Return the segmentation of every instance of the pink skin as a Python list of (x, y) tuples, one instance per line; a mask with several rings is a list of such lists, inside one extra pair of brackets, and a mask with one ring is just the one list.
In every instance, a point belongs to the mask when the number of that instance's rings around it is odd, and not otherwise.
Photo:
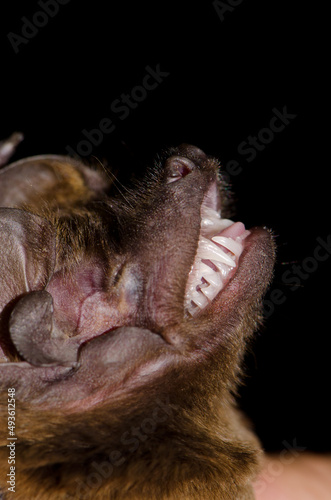
[(233, 239), (244, 234), (245, 230), (245, 225), (241, 222), (237, 222), (222, 231), (219, 235), (226, 237), (229, 237)]
[(286, 455), (279, 455), (269, 456), (265, 459), (262, 470), (254, 484), (256, 500), (329, 500), (331, 497), (331, 455), (319, 455), (311, 453), (291, 454), (289, 451)]

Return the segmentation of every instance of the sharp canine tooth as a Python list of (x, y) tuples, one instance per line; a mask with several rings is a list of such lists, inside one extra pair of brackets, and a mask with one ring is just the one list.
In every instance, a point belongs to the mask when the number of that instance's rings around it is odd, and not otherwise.
[(213, 241), (220, 244), (229, 250), (238, 257), (239, 257), (242, 251), (242, 245), (238, 242), (230, 238), (221, 236), (215, 236), (213, 237), (212, 238), (212, 242)]
[(200, 237), (198, 252), (198, 257), (201, 259), (214, 259), (217, 261), (223, 262), (231, 267), (236, 267), (236, 264), (234, 260), (220, 248), (210, 240), (204, 237)]

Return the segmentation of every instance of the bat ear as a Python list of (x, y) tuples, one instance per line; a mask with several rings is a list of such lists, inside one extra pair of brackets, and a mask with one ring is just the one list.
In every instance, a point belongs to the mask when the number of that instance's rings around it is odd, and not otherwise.
[(78, 346), (73, 342), (67, 341), (60, 333), (53, 329), (53, 300), (51, 295), (45, 291), (36, 291), (28, 294), (21, 298), (15, 306), (10, 318), (9, 325), (10, 336), (17, 350), (22, 357), (31, 364), (38, 366), (44, 366), (57, 364), (68, 366), (75, 366), (77, 359), (77, 352)]
[[(106, 174), (101, 168), (90, 168), (79, 161), (66, 156), (56, 155), (41, 155), (23, 159), (5, 166), (0, 169), (0, 206), (5, 207), (18, 208), (25, 204), (34, 205), (40, 207), (41, 202), (46, 199), (49, 205), (55, 198), (57, 207), (61, 204), (68, 205), (68, 198), (73, 203), (99, 196), (107, 190), (111, 183)], [(1, 167), (1, 144), (0, 146), (0, 167)]]
[(33, 290), (42, 290), (47, 284), (53, 272), (55, 261), (55, 236), (53, 227), (47, 220), (19, 209), (0, 208), (0, 247), (1, 251), (0, 260), (0, 313), (6, 305), (19, 296)]

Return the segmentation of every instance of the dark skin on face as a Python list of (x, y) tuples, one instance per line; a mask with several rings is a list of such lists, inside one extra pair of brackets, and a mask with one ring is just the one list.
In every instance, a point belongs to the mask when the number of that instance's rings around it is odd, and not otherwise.
[[(271, 232), (255, 227), (245, 238), (238, 266), (228, 276), (224, 288), (196, 314), (189, 314), (186, 304), (188, 277), (196, 258), (204, 209), (224, 212), (223, 184), (217, 161), (193, 146), (183, 145), (169, 150), (123, 198), (111, 196), (111, 187), (105, 174), (70, 158), (50, 155), (21, 160), (0, 170), (0, 291), (0, 343), (2, 351), (0, 369), (0, 483), (3, 498), (10, 498), (5, 479), (8, 472), (8, 394), (14, 395), (17, 418), (15, 422), (15, 479), (15, 499), (37, 498), (42, 500), (89, 499), (143, 500), (220, 499), (253, 500), (252, 481), (256, 476), (262, 454), (259, 443), (237, 409), (234, 397), (241, 373), (241, 363), (246, 346), (261, 320), (261, 300), (271, 280), (274, 260), (274, 246)], [(15, 135), (0, 147), (0, 163), (5, 163), (19, 140)]]

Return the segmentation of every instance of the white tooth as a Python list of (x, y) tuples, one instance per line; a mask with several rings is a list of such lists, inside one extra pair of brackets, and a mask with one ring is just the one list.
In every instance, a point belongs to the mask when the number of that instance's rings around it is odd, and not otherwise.
[(201, 228), (205, 228), (212, 227), (214, 223), (214, 221), (212, 219), (204, 218), (201, 221)]
[(211, 219), (218, 218), (216, 219), (220, 219), (221, 216), (219, 212), (209, 207), (202, 207), (201, 213), (203, 217), (207, 217)]
[(200, 308), (197, 306), (195, 306), (191, 304), (188, 307), (188, 311), (191, 316), (193, 317), (199, 312)]
[(228, 219), (214, 219), (210, 218), (206, 217), (208, 218), (202, 218), (201, 223), (201, 229), (205, 231), (209, 230), (208, 231), (216, 233), (222, 231), (233, 224), (234, 224), (234, 222)]
[(206, 282), (201, 282), (203, 283), (199, 283), (199, 289), (202, 289), (207, 287), (210, 285)]
[(232, 267), (236, 267), (236, 264), (234, 260), (220, 248), (218, 246), (208, 239), (203, 237), (200, 237), (198, 252), (198, 257), (201, 259), (214, 259), (218, 261), (222, 262)]
[(208, 300), (201, 292), (195, 291), (190, 297), (193, 302), (198, 306), (201, 308), (203, 308), (207, 306), (208, 304)]
[(208, 287), (203, 289), (202, 292), (211, 302), (214, 299), (221, 289), (211, 285)]
[(189, 286), (187, 290), (186, 291), (186, 297), (191, 297), (194, 292), (194, 291), (196, 287), (194, 287), (194, 290), (192, 286)]
[(221, 276), (222, 275), (218, 272), (215, 272), (211, 275), (206, 275), (205, 278), (208, 282), (209, 284), (219, 288), (223, 286), (223, 282)]
[(213, 237), (212, 238), (212, 242), (213, 241), (220, 244), (229, 250), (238, 257), (239, 257), (242, 251), (242, 244), (230, 238), (222, 236), (215, 236)]
[(220, 272), (221, 276), (222, 274), (223, 280), (224, 278), (225, 280), (229, 273), (229, 268), (226, 264), (219, 262), (215, 260), (211, 260), (211, 261), (216, 267)]
[(215, 271), (212, 269), (207, 265), (203, 263), (202, 263), (200, 268), (201, 268), (202, 277), (211, 285), (216, 286), (214, 287), (219, 287), (223, 285), (222, 278), (220, 273)]
[[(250, 233), (247, 231), (240, 236), (234, 239), (216, 235), (235, 223), (228, 219), (222, 219), (220, 213), (209, 207), (202, 207), (201, 214), (201, 231), (196, 258), (189, 275), (186, 291), (186, 300), (185, 298), (186, 309), (191, 316), (195, 316), (200, 310), (205, 308), (217, 295), (224, 287), (223, 283), (225, 282), (232, 268), (236, 267), (236, 257), (238, 258), (242, 252), (243, 248), (242, 240)], [(204, 259), (213, 264), (209, 265), (202, 261)]]

